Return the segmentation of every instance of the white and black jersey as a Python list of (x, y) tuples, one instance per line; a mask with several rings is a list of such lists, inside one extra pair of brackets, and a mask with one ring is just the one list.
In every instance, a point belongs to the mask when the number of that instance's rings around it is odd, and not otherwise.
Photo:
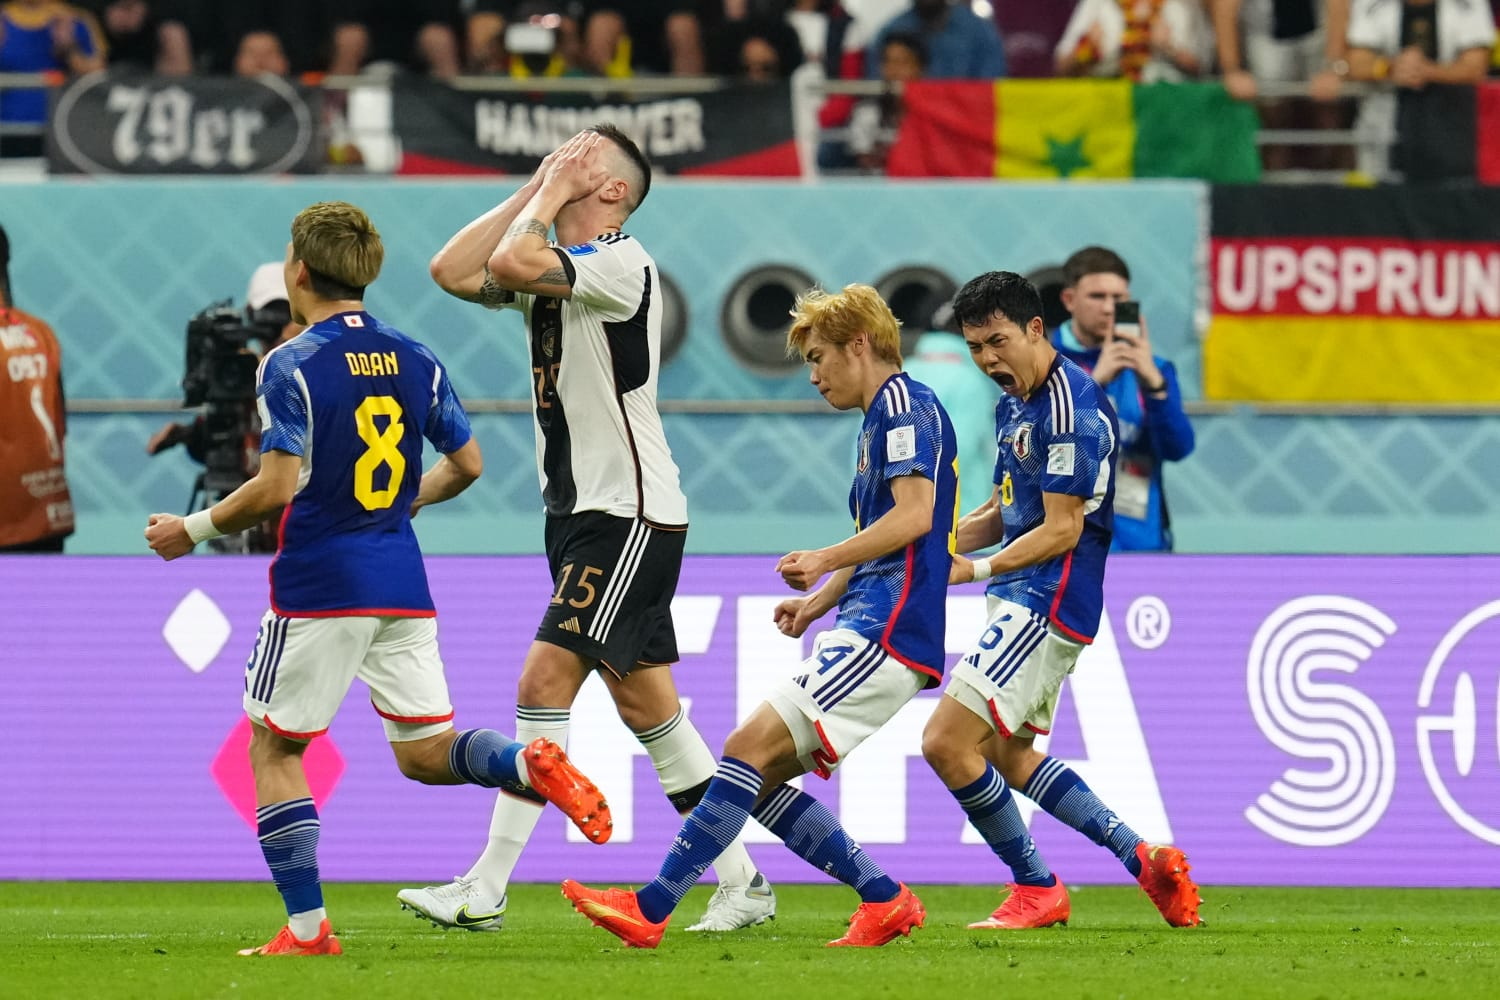
[(554, 517), (594, 510), (670, 528), (687, 525), (686, 502), (657, 408), (663, 306), (657, 265), (640, 243), (627, 235), (616, 232), (576, 246), (554, 248), (572, 284), (572, 297), (566, 300), (518, 292), (513, 306), (524, 313), (529, 334), (538, 466), (546, 512)]

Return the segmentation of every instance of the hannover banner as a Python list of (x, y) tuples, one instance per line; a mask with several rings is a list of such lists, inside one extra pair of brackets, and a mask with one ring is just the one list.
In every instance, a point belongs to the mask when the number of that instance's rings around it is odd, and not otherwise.
[[(1066, 760), (1145, 838), (1183, 845), (1211, 900), (1213, 885), (1500, 886), (1500, 771), (1496, 767), (1500, 664), (1500, 557), (1139, 557), (1112, 559), (1103, 628), (1066, 684), (1048, 752)], [(16, 753), (0, 773), (0, 800), (11, 805), (0, 828), (0, 879), (266, 879), (256, 835), (241, 699), (245, 666), (267, 598), (263, 557), (200, 556), (165, 565), (152, 557), (42, 559), (0, 556), (7, 735), (13, 747), (50, 748), (79, 733), (118, 767), (49, 752)], [(331, 880), (442, 881), (469, 863), (485, 843), (494, 793), (473, 787), (427, 788), (399, 776), (363, 685), (356, 685), (328, 735), (315, 741), (305, 758), (323, 819), (322, 871)], [(802, 778), (894, 876), (913, 883), (1002, 883), (1008, 876), (922, 759), (920, 734), (940, 692), (921, 693), (828, 780)], [(675, 671), (689, 712), (714, 750), (772, 682), (795, 671), (812, 638), (786, 639), (772, 625), (772, 608), (787, 592), (770, 557), (689, 557), (674, 609), (683, 661)], [(638, 742), (622, 726), (598, 681), (589, 682), (574, 709), (570, 752), (607, 793), (616, 825), (609, 845), (584, 844), (558, 811), (548, 809), (516, 873), (520, 880), (639, 883), (653, 876), (679, 825)], [(552, 588), (542, 557), (428, 559), (458, 726), (512, 729), (517, 672)], [(1115, 858), (1020, 799), (1048, 863), (1070, 884), (1129, 882)], [(984, 596), (977, 586), (952, 590), (947, 631), (950, 665), (984, 629)], [(824, 880), (777, 843), (753, 842), (751, 852), (772, 881)]]
[(319, 171), (327, 157), (326, 145), (322, 140), (321, 93), (268, 74), (257, 77), (150, 77), (96, 73), (79, 78), (55, 94), (47, 134), (47, 165), (53, 173), (129, 174), (267, 174)]
[(605, 90), (591, 94), (472, 93), (424, 80), (404, 80), (393, 87), (394, 129), (402, 144), (401, 174), (497, 173), (531, 174), (544, 156), (582, 128), (595, 123), (613, 123), (629, 134), (656, 168), (675, 174), (770, 177), (799, 175), (800, 167), (793, 131), (789, 85), (741, 85), (704, 93), (637, 97)]

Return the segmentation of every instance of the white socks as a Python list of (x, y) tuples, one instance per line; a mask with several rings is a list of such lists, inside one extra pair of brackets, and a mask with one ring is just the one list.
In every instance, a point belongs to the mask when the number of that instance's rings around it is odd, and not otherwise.
[[(545, 807), (545, 803), (537, 803), (502, 792), (498, 796), (492, 815), (488, 845), (466, 875), (477, 880), (482, 889), (498, 898), (506, 892), (513, 871)], [(523, 707), (517, 709), (515, 740), (526, 746), (540, 736), (549, 739), (566, 749), (570, 720), (570, 709)]]

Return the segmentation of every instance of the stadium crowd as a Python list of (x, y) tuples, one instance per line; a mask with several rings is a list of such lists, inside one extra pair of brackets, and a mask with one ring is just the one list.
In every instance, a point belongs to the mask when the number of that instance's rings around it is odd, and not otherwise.
[[(1500, 3), (1495, 0), (865, 0), (319, 0), (248, 0), (227, 5), (208, 0), (10, 0), (0, 5), (0, 70), (80, 72), (107, 66), (167, 74), (228, 73), (352, 74), (381, 63), (445, 79), (464, 74), (564, 75), (737, 75), (757, 79), (785, 77), (804, 64), (822, 64), (832, 77), (880, 77), (884, 42), (894, 34), (916, 39), (925, 75), (942, 78), (1072, 75), (1154, 80), (1223, 74), (1232, 78), (1237, 95), (1254, 97), (1254, 79), (1309, 81), (1319, 76), (1326, 95), (1339, 77), (1363, 72), (1415, 85), (1422, 81), (1410, 58), (1362, 68), (1344, 59), (1347, 48), (1380, 48), (1392, 11), (1398, 11), (1399, 49), (1428, 47), (1428, 61), (1452, 62), (1451, 44), (1467, 45)], [(1467, 59), (1464, 73), (1483, 75), (1494, 59)]]
[[(10, 0), (0, 5), (0, 73), (45, 73), (63, 79), (103, 68), (167, 75), (220, 74), (295, 76), (305, 81), (385, 70), (449, 79), (464, 75), (502, 74), (517, 77), (727, 76), (755, 82), (810, 76), (830, 80), (988, 79), (1049, 76), (1114, 78), (1147, 83), (1219, 76), (1236, 99), (1258, 102), (1268, 127), (1333, 128), (1349, 124), (1353, 111), (1333, 105), (1345, 81), (1383, 81), (1414, 90), (1432, 83), (1475, 83), (1500, 66), (1493, 13), (1500, 0), (245, 0), (228, 5), (205, 0)], [(900, 101), (833, 94), (817, 112), (821, 128), (839, 130), (843, 143), (823, 167), (878, 171), (900, 116)], [(46, 90), (16, 86), (0, 89), (0, 121), (9, 135), (39, 132), (46, 119)], [(1311, 106), (1279, 100), (1274, 85), (1304, 85), (1316, 102)], [(5, 143), (4, 154), (37, 155), (39, 134)], [(1268, 167), (1287, 159), (1272, 148)]]

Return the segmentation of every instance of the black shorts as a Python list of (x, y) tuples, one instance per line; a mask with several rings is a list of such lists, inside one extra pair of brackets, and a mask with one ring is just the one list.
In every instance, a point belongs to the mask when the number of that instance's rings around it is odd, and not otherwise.
[(571, 650), (623, 677), (638, 666), (668, 665), (679, 659), (670, 607), (681, 570), (686, 531), (655, 528), (644, 522), (593, 511), (560, 517), (547, 517), (544, 540), (555, 590), (535, 638)]

